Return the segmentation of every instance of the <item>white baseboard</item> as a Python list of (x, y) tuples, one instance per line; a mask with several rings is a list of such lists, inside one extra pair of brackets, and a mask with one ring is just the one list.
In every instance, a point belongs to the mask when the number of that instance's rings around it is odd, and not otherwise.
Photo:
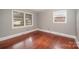
[(19, 36), (25, 34), (38, 30), (39, 29), (35, 29), (31, 30), (23, 32), (16, 34), (15, 34), (8, 36), (0, 38), (0, 41), (6, 40), (14, 37)]
[[(0, 41), (5, 40), (18, 36), (32, 32), (37, 30), (50, 33), (62, 36), (66, 37), (73, 38), (77, 41), (75, 42), (78, 42), (76, 38), (76, 36), (65, 34), (57, 32), (55, 32), (47, 30), (37, 28), (29, 31), (22, 32), (17, 34), (15, 34), (8, 36), (0, 38)], [(78, 44), (79, 46), (79, 43)]]
[(41, 29), (37, 29), (40, 31), (46, 32), (58, 35), (66, 37), (72, 38), (76, 39), (76, 36), (71, 35), (62, 33), (52, 31)]

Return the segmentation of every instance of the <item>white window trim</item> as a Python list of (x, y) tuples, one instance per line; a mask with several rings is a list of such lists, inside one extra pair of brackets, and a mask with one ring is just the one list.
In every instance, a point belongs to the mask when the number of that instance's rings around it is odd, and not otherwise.
[[(56, 22), (54, 18), (55, 16), (53, 14), (53, 23), (59, 23), (66, 24), (67, 22), (67, 10), (65, 10), (66, 14), (66, 16), (64, 17), (66, 17), (64, 22)], [(58, 11), (60, 11), (59, 9)], [(62, 10), (61, 9), (61, 11), (62, 11)], [(54, 11), (53, 12), (54, 14)], [(55, 12), (56, 12), (56, 11), (55, 10)]]
[[(33, 17), (33, 13), (21, 11), (19, 10), (12, 10), (12, 29), (16, 29), (28, 27), (32, 27), (33, 25), (33, 20), (34, 22)], [(24, 13), (24, 26), (14, 27), (13, 20), (14, 20), (13, 15), (13, 11), (21, 12)], [(25, 22), (25, 14), (31, 14), (32, 16), (32, 25), (27, 25), (26, 27)]]

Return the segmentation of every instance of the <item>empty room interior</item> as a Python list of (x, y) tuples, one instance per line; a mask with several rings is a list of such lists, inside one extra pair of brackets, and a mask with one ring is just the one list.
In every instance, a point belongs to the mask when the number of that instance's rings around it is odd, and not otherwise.
[(0, 9), (0, 49), (78, 49), (79, 47), (79, 25), (78, 27), (79, 23), (79, 10), (77, 9)]

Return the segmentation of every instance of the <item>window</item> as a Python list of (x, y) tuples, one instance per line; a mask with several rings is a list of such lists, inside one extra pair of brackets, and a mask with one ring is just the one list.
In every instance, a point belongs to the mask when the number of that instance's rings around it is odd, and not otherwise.
[(33, 23), (32, 19), (32, 15), (31, 14), (27, 14), (26, 12), (25, 17), (25, 25), (27, 26), (28, 25), (32, 25), (32, 21)]
[(33, 24), (33, 20), (32, 19), (33, 15), (31, 13), (27, 13), (20, 11), (13, 10), (12, 13), (12, 28), (20, 28), (30, 26), (34, 25)]
[(53, 14), (53, 23), (67, 23), (67, 11), (65, 10), (57, 10), (59, 11), (54, 11)]

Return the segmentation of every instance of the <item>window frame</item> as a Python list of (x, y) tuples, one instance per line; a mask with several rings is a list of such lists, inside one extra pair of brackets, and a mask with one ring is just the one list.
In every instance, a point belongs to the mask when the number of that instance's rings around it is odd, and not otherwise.
[[(62, 23), (64, 24), (67, 23), (67, 10), (56, 10), (56, 11), (53, 11), (53, 23)], [(63, 15), (65, 18), (63, 22), (61, 22), (61, 21), (57, 22), (55, 21), (55, 17), (58, 17), (58, 16), (54, 16), (54, 13), (57, 13), (57, 12), (64, 11), (65, 14)], [(59, 17), (61, 16), (62, 17), (61, 15)], [(62, 14), (60, 13), (60, 14)]]
[(32, 15), (32, 25), (30, 25), (26, 26), (26, 23), (23, 23), (25, 24), (23, 25), (27, 27), (33, 26), (33, 22), (34, 24), (33, 19), (33, 13), (25, 12), (24, 17), (24, 22), (25, 22), (25, 14), (31, 14)]
[[(33, 13), (21, 11), (19, 10), (12, 10), (12, 29), (16, 29), (21, 28), (29, 27), (33, 26)], [(13, 22), (14, 20), (14, 16), (13, 18), (14, 14), (13, 13), (14, 11), (19, 12), (24, 14), (23, 18), (24, 16), (23, 21), (24, 19), (24, 25), (23, 26), (19, 26), (15, 27)], [(25, 14), (31, 14), (32, 16), (32, 24), (30, 25), (25, 25)]]

